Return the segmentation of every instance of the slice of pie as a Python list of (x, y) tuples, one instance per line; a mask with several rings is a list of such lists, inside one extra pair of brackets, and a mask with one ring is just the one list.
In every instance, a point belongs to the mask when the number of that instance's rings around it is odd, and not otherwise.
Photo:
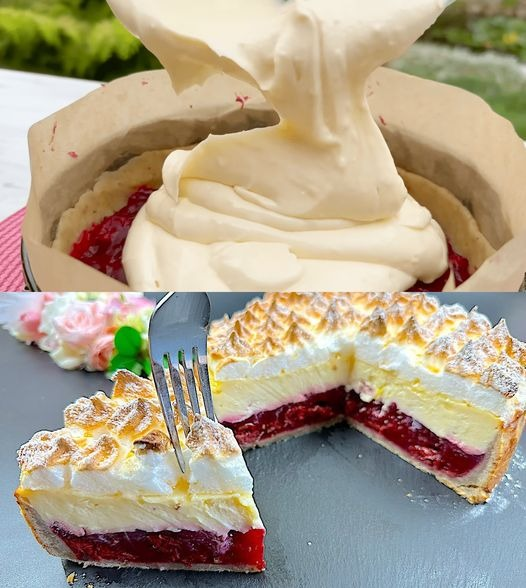
[(264, 569), (264, 529), (252, 496), (252, 479), (232, 432), (223, 426), (204, 417), (195, 417), (183, 448), (187, 473), (182, 473), (168, 439), (153, 384), (123, 370), (115, 375), (115, 387), (111, 398), (100, 392), (89, 398), (81, 398), (66, 408), (64, 413), (65, 427), (54, 432), (40, 431), (18, 451), (21, 473), (20, 484), (15, 495), (22, 512), (37, 539), (50, 554), (88, 565), (168, 569), (221, 570), (256, 572)]
[(511, 337), (504, 321), (493, 328), (488, 319), (474, 310), (468, 312), (459, 305), (441, 306), (435, 298), (422, 294), (309, 294), (284, 293), (269, 295), (253, 302), (244, 310), (213, 324), (208, 345), (216, 411), (220, 420), (233, 430), (241, 447), (257, 446), (345, 421), (418, 468), (431, 474), (472, 503), (485, 502), (504, 474), (524, 426), (526, 403), (526, 345)]

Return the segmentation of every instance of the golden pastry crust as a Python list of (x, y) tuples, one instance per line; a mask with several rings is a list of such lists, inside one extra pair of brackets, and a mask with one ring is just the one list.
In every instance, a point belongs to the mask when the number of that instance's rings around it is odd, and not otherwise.
[(19, 488), (15, 493), (15, 498), (22, 514), (26, 522), (38, 543), (51, 555), (59, 557), (63, 559), (74, 560), (75, 558), (74, 554), (64, 542), (57, 536), (49, 530), (49, 526), (40, 516), (20, 490)]

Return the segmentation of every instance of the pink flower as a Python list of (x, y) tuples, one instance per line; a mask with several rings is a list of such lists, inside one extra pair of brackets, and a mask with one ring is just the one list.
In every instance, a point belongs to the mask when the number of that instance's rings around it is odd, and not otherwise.
[(97, 303), (89, 302), (78, 302), (65, 309), (63, 313), (58, 315), (53, 319), (53, 323), (58, 339), (65, 343), (74, 347), (89, 348), (96, 340), (99, 336), (103, 335), (107, 326), (107, 316), (103, 309)]
[(25, 312), (20, 315), (17, 327), (21, 338), (27, 342), (38, 342), (45, 335), (39, 330), (41, 322), (42, 307)]
[(114, 349), (114, 334), (105, 334), (98, 338), (89, 349), (87, 362), (88, 364), (88, 369), (95, 371), (106, 371), (108, 370)]

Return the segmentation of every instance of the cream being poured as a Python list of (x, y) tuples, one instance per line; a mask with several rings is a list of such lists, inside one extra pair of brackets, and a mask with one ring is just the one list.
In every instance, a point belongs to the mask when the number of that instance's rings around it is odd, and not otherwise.
[(284, 2), (274, 0), (108, 0), (118, 17), (157, 55), (170, 74), (176, 91), (202, 82), (213, 73), (223, 72), (256, 86), (281, 117), (277, 126), (221, 136), (211, 136), (190, 151), (177, 150), (170, 155), (163, 170), (164, 186), (151, 197), (134, 222), (125, 246), (124, 263), (129, 285), (137, 289), (232, 290), (404, 290), (419, 280), (431, 282), (447, 270), (447, 248), (444, 235), (429, 213), (408, 194), (368, 106), (365, 94), (366, 79), (380, 65), (400, 55), (431, 25), (446, 5), (444, 0), (295, 0)]

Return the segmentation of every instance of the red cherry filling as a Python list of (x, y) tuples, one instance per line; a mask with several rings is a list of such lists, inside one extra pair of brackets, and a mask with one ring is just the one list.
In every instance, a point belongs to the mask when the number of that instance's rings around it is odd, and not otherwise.
[[(73, 246), (70, 255), (99, 271), (121, 282), (126, 283), (126, 279), (122, 261), (122, 257), (125, 241), (134, 218), (155, 189), (145, 186), (140, 186), (130, 197), (128, 202), (123, 208), (83, 231)], [(440, 277), (432, 283), (417, 282), (409, 291), (416, 292), (435, 292), (442, 291), (452, 270), (455, 276), (456, 286), (460, 285), (470, 277), (468, 260), (455, 252), (449, 243), (448, 245), (449, 263), (450, 268)]]
[(141, 186), (131, 195), (126, 205), (115, 213), (106, 217), (101, 221), (92, 225), (89, 229), (83, 231), (73, 246), (70, 255), (99, 271), (121, 282), (126, 283), (126, 279), (122, 262), (122, 257), (125, 241), (134, 218), (155, 189), (145, 186)]
[(233, 423), (229, 422), (223, 422), (224, 425), (232, 429), (239, 443), (243, 447), (253, 446), (284, 433), (290, 432), (303, 427), (321, 425), (343, 418), (346, 395), (344, 386), (336, 389), (321, 393), (311, 395), (301, 402), (284, 405), (276, 409), (258, 413), (242, 421)]
[(176, 532), (171, 531), (149, 532), (138, 530), (128, 532), (76, 535), (66, 530), (60, 524), (56, 523), (51, 526), (51, 530), (69, 547), (77, 560), (97, 562), (112, 561), (135, 564), (181, 564), (189, 568), (199, 564), (238, 568), (248, 568), (260, 571), (265, 570), (264, 553), (264, 539), (265, 531), (261, 529), (252, 529), (244, 533), (231, 530), (225, 537), (212, 532), (183, 530)]
[(459, 477), (465, 475), (479, 465), (484, 458), (483, 454), (469, 454), (450, 441), (439, 437), (415, 420), (400, 411), (394, 403), (387, 406), (375, 401), (367, 403), (361, 400), (357, 393), (351, 392), (348, 397), (345, 410), (347, 418), (365, 426), (401, 449), (407, 454), (433, 471), (444, 473), (452, 477)]
[(380, 402), (363, 402), (355, 392), (346, 393), (345, 388), (342, 387), (318, 394), (313, 394), (303, 401), (284, 405), (276, 409), (259, 413), (243, 421), (235, 423), (227, 422), (222, 423), (232, 429), (241, 447), (249, 447), (284, 433), (291, 433), (306, 426), (325, 425), (343, 417), (362, 424), (401, 449), (407, 455), (418, 461), (433, 471), (444, 473), (452, 477), (463, 476), (480, 464), (485, 455), (471, 455), (450, 441), (439, 437), (409, 416), (399, 411), (394, 403), (386, 407)]

